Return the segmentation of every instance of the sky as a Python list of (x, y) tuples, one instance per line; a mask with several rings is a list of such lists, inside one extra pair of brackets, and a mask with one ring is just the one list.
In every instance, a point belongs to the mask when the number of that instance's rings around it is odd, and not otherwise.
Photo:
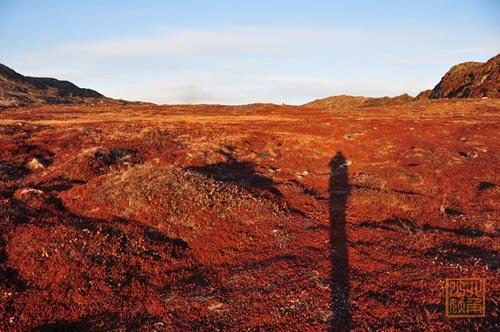
[(254, 0), (158, 1), (96, 0), (78, 1), (56, 0), (0, 0), (0, 62), (25, 75), (51, 77), (68, 80), (80, 86), (94, 89), (109, 97), (166, 104), (181, 103), (207, 103), (240, 104), (259, 102), (301, 104), (319, 98), (341, 94), (372, 96), (394, 96), (404, 93), (414, 95), (425, 89), (432, 88), (452, 65), (466, 61), (485, 61), (500, 52), (500, 0), (339, 1), (331, 0)]

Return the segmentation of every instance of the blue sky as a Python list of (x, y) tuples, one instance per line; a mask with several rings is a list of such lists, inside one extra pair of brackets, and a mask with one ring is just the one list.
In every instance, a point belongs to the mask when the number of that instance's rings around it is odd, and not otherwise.
[(358, 1), (311, 0), (307, 1), (237, 0), (185, 1), (118, 1), (0, 0), (0, 62), (25, 75), (46, 76), (69, 80), (80, 86), (93, 88), (110, 97), (166, 103), (215, 103), (234, 104), (260, 102), (299, 104), (318, 98), (339, 94), (378, 96), (406, 93), (415, 94), (424, 89), (433, 87), (451, 65), (466, 61), (484, 61), (500, 52), (500, 0)]

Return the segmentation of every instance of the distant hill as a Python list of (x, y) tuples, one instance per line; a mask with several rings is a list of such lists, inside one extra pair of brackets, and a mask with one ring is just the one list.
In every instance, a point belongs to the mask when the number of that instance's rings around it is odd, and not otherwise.
[(408, 94), (404, 94), (399, 96), (393, 97), (381, 97), (375, 98), (359, 96), (339, 95), (316, 100), (303, 105), (309, 107), (324, 109), (363, 107), (387, 106), (404, 104), (414, 100), (414, 98)]
[(357, 106), (361, 105), (368, 99), (367, 97), (359, 96), (341, 95), (336, 96), (332, 96), (320, 99), (315, 100), (310, 102), (303, 105), (316, 108), (341, 108)]
[(414, 98), (406, 94), (394, 97), (385, 97), (373, 98), (358, 96), (341, 95), (328, 97), (315, 100), (304, 105), (304, 106), (324, 109), (343, 109), (359, 107), (365, 107), (388, 106), (401, 105), (415, 100), (428, 99), (453, 98), (480, 98), (484, 97), (493, 98), (500, 98), (500, 54), (488, 60), (486, 63), (476, 62), (467, 62), (453, 66), (443, 77), (439, 83), (432, 89), (425, 90), (421, 92)]
[(446, 98), (479, 98), (483, 97), (496, 98), (500, 98), (500, 54), (488, 60), (486, 63), (474, 62), (467, 62), (453, 66), (443, 77), (439, 83), (434, 88), (430, 94), (429, 99)]
[(24, 76), (4, 65), (0, 63), (0, 106), (15, 106), (35, 104), (50, 104), (73, 103), (90, 102), (102, 99), (109, 99), (99, 93), (90, 89), (80, 88), (72, 83), (67, 81), (63, 81), (52, 78), (43, 78)]

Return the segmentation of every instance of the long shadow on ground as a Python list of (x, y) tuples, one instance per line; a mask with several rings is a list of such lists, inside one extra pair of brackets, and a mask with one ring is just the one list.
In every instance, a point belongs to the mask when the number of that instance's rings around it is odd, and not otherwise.
[(350, 331), (350, 327), (351, 319), (349, 309), (349, 278), (350, 274), (347, 247), (346, 220), (346, 205), (350, 190), (348, 182), (348, 170), (345, 158), (341, 152), (337, 152), (330, 162), (329, 193), (330, 198), (329, 205), (330, 229), (330, 253), (331, 271), (330, 278), (331, 300), (331, 310), (332, 314), (331, 327), (331, 331)]

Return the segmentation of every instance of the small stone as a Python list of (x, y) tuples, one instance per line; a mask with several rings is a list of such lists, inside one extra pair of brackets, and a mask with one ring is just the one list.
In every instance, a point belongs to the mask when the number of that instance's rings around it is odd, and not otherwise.
[(342, 165), (342, 166), (347, 167), (352, 165), (352, 161), (350, 160), (346, 160)]
[(477, 158), (478, 154), (476, 151), (470, 151), (466, 152), (459, 152), (459, 154), (463, 157), (464, 157), (468, 159), (473, 159)]
[(16, 190), (13, 197), (23, 202), (27, 206), (33, 209), (37, 209), (41, 208), (47, 204), (46, 201), (48, 194), (40, 190), (32, 188), (23, 188)]
[(19, 191), (19, 195), (23, 195), (32, 194), (39, 195), (45, 193), (41, 190), (40, 190), (32, 188), (24, 188), (20, 190)]
[(471, 151), (467, 153), (466, 157), (470, 159), (474, 159), (477, 158), (478, 154), (478, 153), (474, 151)]
[(37, 158), (33, 158), (26, 166), (31, 170), (34, 171), (32, 170), (42, 169), (46, 167), (37, 159)]
[(305, 170), (299, 174), (302, 176), (307, 176), (311, 173), (309, 171)]
[(224, 304), (219, 302), (220, 303), (217, 303), (213, 304), (208, 307), (208, 310), (212, 311), (221, 309), (222, 308)]
[(153, 324), (154, 329), (159, 330), (165, 328), (165, 323), (163, 321), (159, 321)]

